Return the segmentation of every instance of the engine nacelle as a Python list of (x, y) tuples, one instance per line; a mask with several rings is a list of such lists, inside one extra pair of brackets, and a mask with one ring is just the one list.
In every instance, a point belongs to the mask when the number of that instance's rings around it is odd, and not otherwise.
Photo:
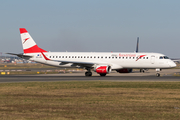
[(126, 68), (122, 69), (116, 70), (117, 72), (122, 73), (131, 73), (132, 71), (132, 69), (129, 69)]
[(111, 72), (111, 66), (107, 65), (98, 65), (100, 66), (96, 66), (94, 69), (94, 71), (98, 73), (99, 74), (106, 74)]

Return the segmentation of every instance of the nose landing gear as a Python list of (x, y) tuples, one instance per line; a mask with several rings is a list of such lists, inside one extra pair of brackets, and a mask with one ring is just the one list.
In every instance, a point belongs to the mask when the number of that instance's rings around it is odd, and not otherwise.
[(156, 77), (160, 77), (160, 73), (156, 73)]
[(160, 77), (160, 73), (161, 69), (156, 69), (156, 73), (157, 71), (156, 76), (156, 77)]

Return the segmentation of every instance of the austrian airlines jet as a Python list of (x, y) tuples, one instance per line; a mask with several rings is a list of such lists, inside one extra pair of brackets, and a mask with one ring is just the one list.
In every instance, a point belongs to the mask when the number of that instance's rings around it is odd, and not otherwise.
[(104, 52), (47, 52), (47, 51), (40, 48), (39, 48), (33, 39), (25, 28), (20, 28), (20, 31), (23, 49), (25, 54), (21, 54), (7, 53), (12, 55), (16, 55), (19, 57), (44, 64), (50, 65), (58, 67), (77, 67), (86, 69), (85, 76), (92, 76), (92, 74), (91, 70), (93, 70), (99, 74), (101, 76), (105, 76), (113, 70), (117, 70), (116, 71), (121, 73), (126, 72), (131, 72), (133, 68), (134, 69), (138, 68), (139, 69), (156, 69), (156, 76), (160, 77), (160, 75), (159, 71), (164, 68), (171, 68), (176, 67), (176, 64), (166, 56), (162, 54), (156, 53), (135, 53), (137, 52), (131, 53), (122, 53), (118, 52), (114, 53), (108, 52), (110, 53)]

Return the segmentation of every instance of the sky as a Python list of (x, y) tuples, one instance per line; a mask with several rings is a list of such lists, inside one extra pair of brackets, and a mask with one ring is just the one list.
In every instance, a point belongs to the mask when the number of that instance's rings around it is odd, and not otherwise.
[(73, 52), (134, 52), (136, 49), (136, 41), (138, 36), (140, 38), (139, 49), (140, 52), (151, 52), (162, 53), (172, 58), (180, 58), (180, 1), (178, 0), (106, 0), (31, 0), (27, 1), (23, 0), (0, 0), (0, 52), (7, 53), (7, 52), (16, 53), (21, 53), (23, 52), (19, 29), (20, 28), (26, 28), (39, 47), (52, 52), (66, 52), (64, 51)]

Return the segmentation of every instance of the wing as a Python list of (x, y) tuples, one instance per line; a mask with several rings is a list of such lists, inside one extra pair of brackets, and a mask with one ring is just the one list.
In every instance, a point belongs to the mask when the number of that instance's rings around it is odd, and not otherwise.
[(68, 61), (54, 60), (50, 60), (48, 61), (60, 62), (60, 65), (71, 64), (73, 64), (70, 66), (74, 66), (87, 67), (92, 67), (98, 63), (88, 62), (82, 62), (72, 61)]

